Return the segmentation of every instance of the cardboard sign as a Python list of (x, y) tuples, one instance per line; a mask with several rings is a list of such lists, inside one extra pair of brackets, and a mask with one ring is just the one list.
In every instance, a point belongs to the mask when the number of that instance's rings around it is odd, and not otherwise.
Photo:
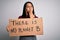
[(18, 19), (9, 19), (9, 23), (7, 27), (8, 31), (9, 31), (9, 35), (12, 36), (21, 36), (34, 35), (42, 35), (43, 33), (43, 22), (42, 18), (22, 18)]

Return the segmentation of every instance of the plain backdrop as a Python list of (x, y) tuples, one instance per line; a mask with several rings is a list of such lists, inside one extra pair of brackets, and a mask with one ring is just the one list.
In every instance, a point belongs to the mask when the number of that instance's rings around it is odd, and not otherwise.
[(21, 14), (22, 16), (23, 7), (25, 2), (30, 1), (33, 3), (35, 11), (36, 16), (40, 17), (38, 18), (43, 17), (43, 28), (44, 34), (42, 35), (36, 35), (37, 39), (38, 40), (60, 40), (60, 0), (0, 0), (0, 40), (19, 40), (19, 37), (10, 37), (8, 32), (6, 31), (6, 27), (8, 23), (8, 20), (11, 18), (16, 19), (14, 18), (18, 18)]

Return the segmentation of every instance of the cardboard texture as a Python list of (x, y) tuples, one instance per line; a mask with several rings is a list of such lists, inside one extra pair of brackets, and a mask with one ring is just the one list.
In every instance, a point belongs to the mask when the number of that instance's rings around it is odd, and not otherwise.
[(34, 35), (42, 35), (43, 33), (43, 22), (42, 18), (23, 18), (19, 19), (9, 19), (9, 24), (8, 22), (7, 30), (9, 31), (9, 35), (12, 36), (21, 36)]

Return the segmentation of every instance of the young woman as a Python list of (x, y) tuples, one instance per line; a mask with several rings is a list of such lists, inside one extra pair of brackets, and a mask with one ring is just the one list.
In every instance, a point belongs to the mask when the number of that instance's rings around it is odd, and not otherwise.
[[(39, 18), (35, 15), (34, 8), (34, 7), (32, 3), (30, 2), (26, 2), (24, 5), (23, 12), (22, 16), (19, 16), (18, 19), (23, 18)], [(19, 40), (37, 40), (35, 35), (30, 35), (26, 36), (21, 36), (20, 35)]]

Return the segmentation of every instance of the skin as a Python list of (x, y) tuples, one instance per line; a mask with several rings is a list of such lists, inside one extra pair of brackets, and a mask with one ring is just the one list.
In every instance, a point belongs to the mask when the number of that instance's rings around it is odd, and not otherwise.
[(26, 8), (26, 16), (29, 12), (30, 18), (34, 18), (33, 12), (33, 8), (31, 4), (29, 3), (27, 3)]

